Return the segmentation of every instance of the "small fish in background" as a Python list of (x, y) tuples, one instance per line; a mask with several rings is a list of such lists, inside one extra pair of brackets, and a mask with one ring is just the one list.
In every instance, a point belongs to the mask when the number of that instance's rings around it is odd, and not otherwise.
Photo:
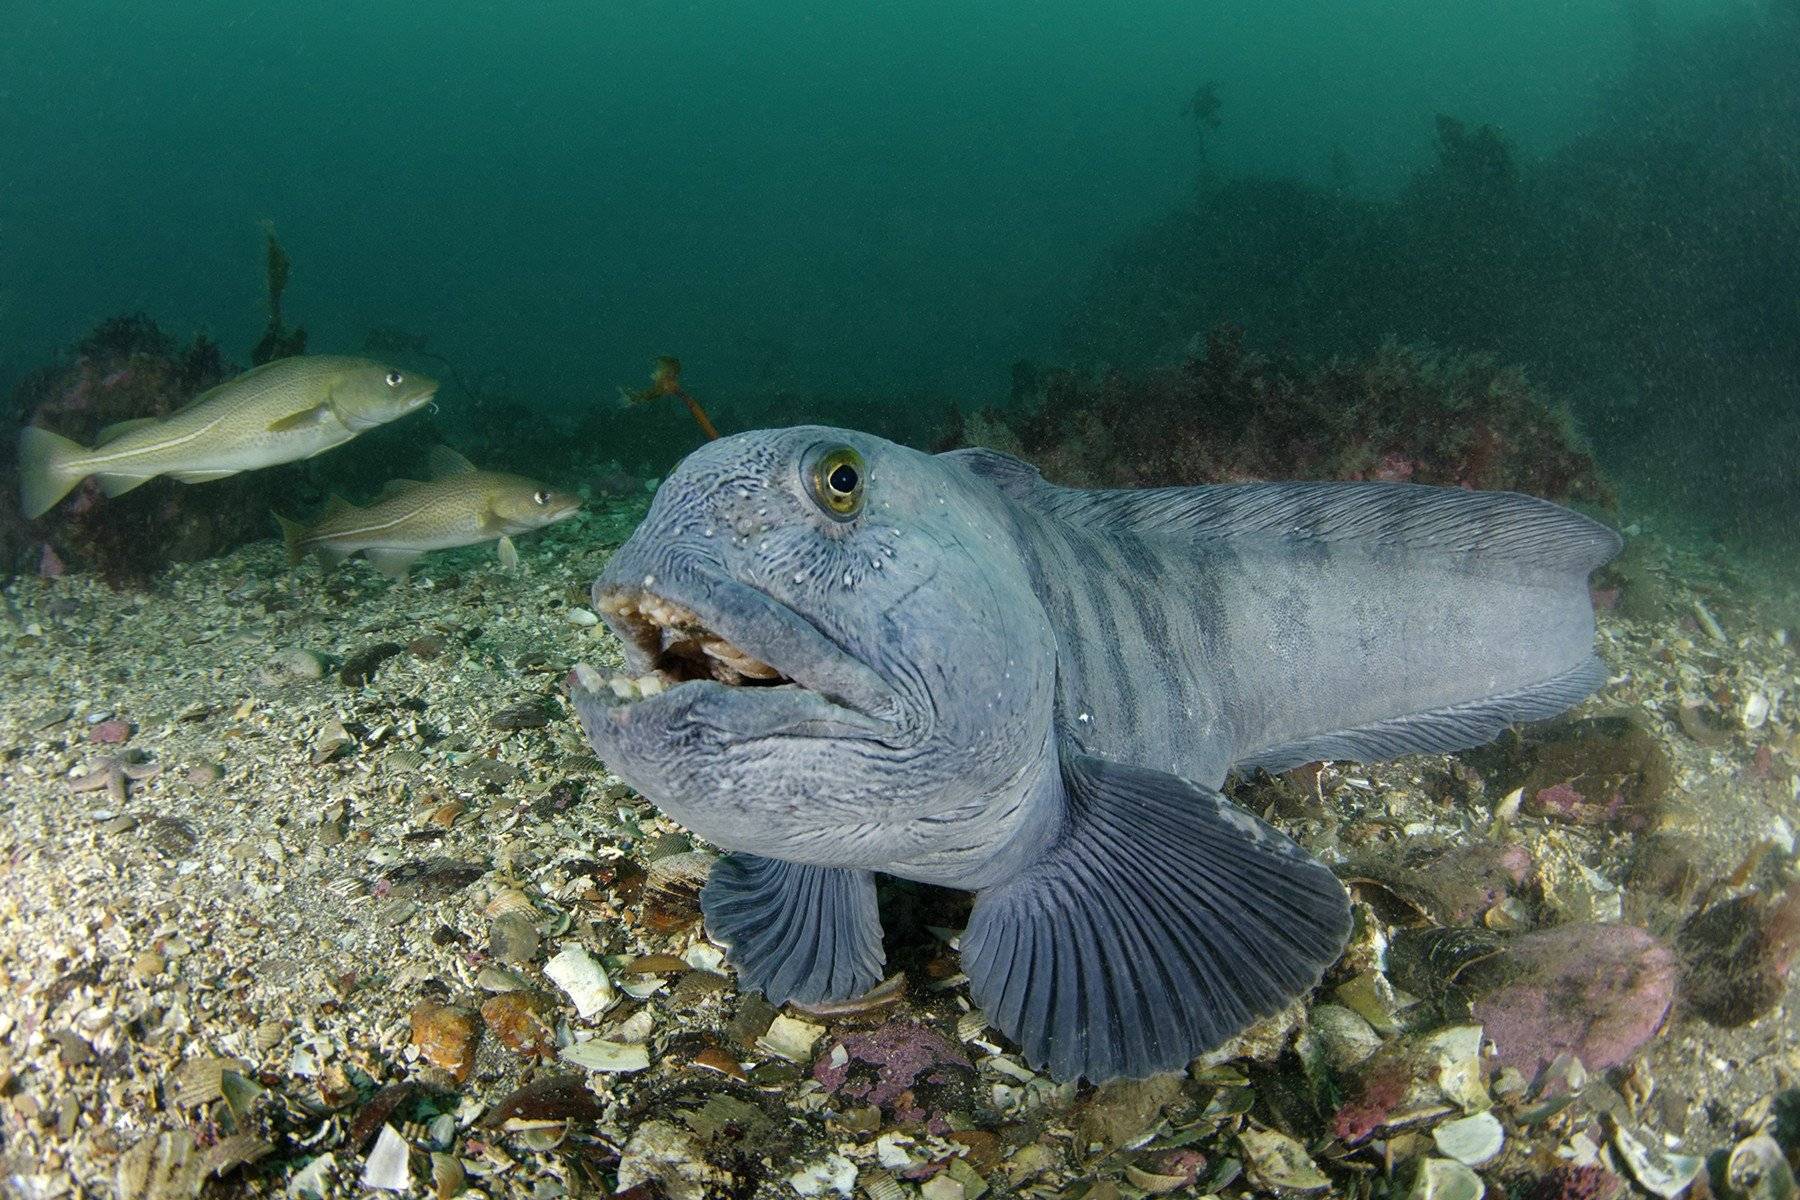
[(206, 392), (167, 417), (137, 419), (107, 427), (91, 449), (38, 426), (27, 427), (21, 434), (19, 457), (21, 504), (26, 517), (39, 518), (87, 476), (95, 476), (108, 497), (123, 494), (158, 476), (168, 475), (187, 483), (210, 481), (250, 470), (307, 459), (350, 440), (365, 431), (407, 415), (430, 402), (438, 387), (437, 380), (365, 359), (335, 356), (301, 356), (277, 360), (242, 374)]
[(333, 496), (321, 516), (309, 525), (277, 516), (292, 566), (309, 553), (317, 554), (329, 569), (359, 551), (385, 576), (402, 579), (416, 560), (427, 551), (468, 546), (496, 539), (501, 562), (510, 570), (518, 565), (518, 555), (510, 536), (541, 528), (571, 516), (581, 507), (579, 498), (518, 475), (483, 471), (446, 446), (432, 448), (427, 459), (433, 478), (425, 482), (401, 479), (391, 481), (377, 500), (363, 508)]

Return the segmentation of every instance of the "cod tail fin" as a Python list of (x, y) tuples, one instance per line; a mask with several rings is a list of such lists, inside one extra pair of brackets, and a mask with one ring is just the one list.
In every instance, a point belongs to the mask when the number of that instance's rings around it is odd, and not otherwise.
[(288, 519), (276, 512), (271, 512), (280, 529), (289, 567), (297, 566), (303, 559), (306, 553), (304, 542), (307, 532), (307, 526), (300, 522)]
[(28, 518), (35, 519), (49, 511), (85, 477), (86, 473), (68, 465), (87, 451), (72, 440), (36, 426), (27, 426), (22, 430), (19, 446), (19, 466), (21, 509)]

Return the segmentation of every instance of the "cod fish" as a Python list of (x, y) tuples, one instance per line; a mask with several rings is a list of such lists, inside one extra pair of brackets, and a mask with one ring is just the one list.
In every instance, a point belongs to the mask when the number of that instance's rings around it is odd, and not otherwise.
[(19, 452), (22, 509), (29, 518), (40, 517), (87, 476), (96, 476), (106, 496), (117, 496), (163, 474), (191, 483), (220, 479), (244, 471), (305, 459), (341, 444), (365, 431), (408, 414), (429, 402), (439, 386), (434, 379), (359, 358), (328, 356), (297, 356), (266, 363), (211, 389), (167, 417), (127, 421), (104, 429), (92, 450), (37, 426), (22, 430)]
[(471, 545), (496, 539), (502, 561), (510, 568), (519, 562), (510, 535), (535, 530), (572, 516), (580, 507), (579, 498), (516, 475), (482, 471), (448, 447), (436, 446), (428, 453), (431, 481), (392, 480), (377, 500), (361, 509), (334, 495), (316, 521), (308, 525), (275, 515), (282, 531), (291, 566), (310, 552), (317, 554), (329, 568), (360, 551), (384, 576), (403, 578), (417, 558), (427, 551)]
[(678, 822), (726, 849), (700, 895), (705, 921), (749, 987), (778, 1004), (855, 997), (883, 976), (876, 872), (977, 893), (960, 952), (973, 999), (1032, 1063), (1060, 1079), (1138, 1077), (1176, 1069), (1312, 988), (1341, 953), (1351, 926), (1346, 892), (1329, 868), (1219, 791), (1229, 773), (1467, 748), (1490, 740), (1512, 722), (1557, 715), (1604, 682), (1586, 577), (1621, 545), (1608, 528), (1539, 498), (1385, 483), (1295, 483), (1084, 491), (1049, 485), (1029, 464), (983, 449), (928, 455), (857, 432), (802, 427), (729, 436), (692, 453), (663, 483), (645, 520), (594, 583), (594, 603), (625, 648), (623, 676), (576, 666), (567, 685), (585, 731), (605, 763)]

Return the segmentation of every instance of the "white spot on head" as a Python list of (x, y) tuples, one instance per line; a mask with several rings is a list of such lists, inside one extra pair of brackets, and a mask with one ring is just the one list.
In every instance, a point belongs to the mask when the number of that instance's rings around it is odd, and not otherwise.
[(642, 583), (642, 587), (647, 590), (653, 587), (655, 583), (655, 576), (652, 574), (646, 574), (643, 579)]
[(843, 582), (846, 587), (849, 587), (853, 585), (853, 577), (851, 573), (847, 571), (843, 577)]
[(796, 572), (793, 578), (793, 583), (798, 584), (803, 583), (804, 579), (804, 572)]
[(1083, 723), (1088, 723), (1091, 721), (1091, 717), (1089, 713), (1084, 712), (1077, 715), (1077, 719)]

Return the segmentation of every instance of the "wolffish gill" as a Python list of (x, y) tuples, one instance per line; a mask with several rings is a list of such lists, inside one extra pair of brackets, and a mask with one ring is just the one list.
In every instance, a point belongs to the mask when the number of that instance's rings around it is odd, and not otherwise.
[(671, 816), (727, 850), (701, 895), (709, 930), (727, 945), (742, 982), (778, 1003), (851, 997), (879, 980), (883, 964), (875, 872), (978, 892), (961, 953), (974, 999), (1032, 1062), (1060, 1077), (1102, 1080), (1175, 1069), (1315, 985), (1349, 935), (1348, 897), (1330, 869), (1218, 791), (1231, 771), (1465, 748), (1573, 705), (1603, 681), (1586, 578), (1620, 547), (1610, 529), (1540, 499), (1397, 484), (1265, 484), (1116, 491), (1060, 489), (1017, 460), (979, 449), (929, 456), (858, 432), (807, 426), (727, 437), (695, 452), (664, 482), (645, 521), (594, 583), (595, 603), (626, 647), (627, 675), (609, 680), (585, 665), (570, 673), (571, 698), (600, 757)]

